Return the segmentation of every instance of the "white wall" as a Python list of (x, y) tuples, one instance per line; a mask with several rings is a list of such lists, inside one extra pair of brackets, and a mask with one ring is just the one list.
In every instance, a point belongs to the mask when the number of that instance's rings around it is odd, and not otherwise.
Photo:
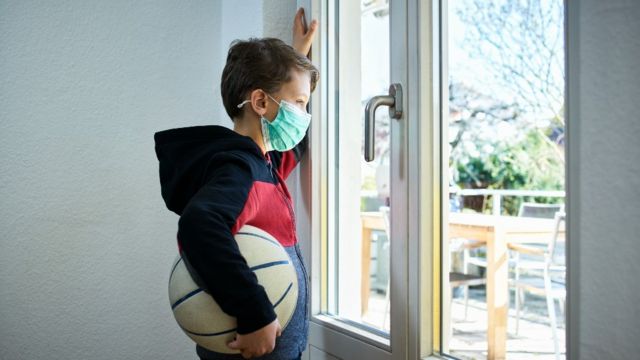
[[(264, 22), (263, 29), (265, 37), (276, 37), (281, 39), (291, 45), (292, 35), (292, 22), (297, 6), (298, 1), (294, 0), (263, 0), (263, 16)], [(310, 23), (309, 13), (310, 15), (310, 9), (307, 9), (307, 18)]]
[(597, 0), (586, 0), (579, 2), (569, 2), (569, 162), (569, 192), (570, 240), (569, 255), (571, 264), (570, 283), (569, 328), (571, 359), (637, 359), (640, 355), (640, 109), (640, 3), (632, 0), (601, 1)]
[(176, 253), (175, 233), (178, 217), (166, 209), (160, 194), (157, 160), (154, 151), (153, 132), (174, 127), (220, 123), (231, 125), (221, 106), (219, 83), (229, 41), (235, 37), (262, 36), (262, 8), (260, 0), (244, 1), (72, 1), (42, 2), (17, 0), (0, 2), (0, 196), (2, 203), (0, 210), (0, 359), (163, 359), (196, 358), (193, 345), (172, 320), (166, 289), (170, 265)]
[(262, 1), (258, 0), (224, 0), (220, 1), (222, 13), (220, 27), (218, 34), (218, 39), (221, 43), (220, 63), (218, 71), (215, 75), (216, 82), (214, 92), (216, 98), (219, 102), (219, 109), (218, 118), (225, 119), (222, 125), (232, 128), (233, 125), (222, 105), (220, 87), (221, 74), (225, 64), (230, 43), (234, 40), (239, 39), (245, 40), (251, 37), (261, 37), (263, 33)]

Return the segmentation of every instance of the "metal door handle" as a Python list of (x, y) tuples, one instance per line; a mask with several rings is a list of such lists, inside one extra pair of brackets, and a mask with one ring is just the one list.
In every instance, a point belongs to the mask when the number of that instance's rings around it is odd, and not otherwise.
[(402, 104), (402, 89), (401, 84), (397, 83), (391, 85), (389, 89), (389, 95), (373, 96), (367, 103), (365, 109), (365, 152), (364, 156), (366, 161), (369, 162), (373, 161), (375, 156), (375, 111), (380, 106), (389, 106), (389, 117), (393, 119), (400, 119), (403, 113)]

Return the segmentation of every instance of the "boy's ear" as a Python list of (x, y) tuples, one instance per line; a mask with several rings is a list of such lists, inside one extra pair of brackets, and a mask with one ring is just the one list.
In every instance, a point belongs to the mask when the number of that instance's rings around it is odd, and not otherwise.
[(260, 116), (264, 116), (267, 111), (267, 95), (263, 90), (257, 89), (251, 92), (250, 101), (251, 107), (255, 113), (256, 113)]

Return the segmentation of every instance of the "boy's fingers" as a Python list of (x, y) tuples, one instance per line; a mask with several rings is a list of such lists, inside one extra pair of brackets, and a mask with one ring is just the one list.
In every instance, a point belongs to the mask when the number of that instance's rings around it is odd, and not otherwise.
[(244, 345), (240, 343), (240, 342), (237, 338), (232, 341), (226, 344), (231, 349), (236, 350), (240, 350), (241, 354), (242, 357), (246, 359), (250, 359), (253, 357), (253, 353), (248, 349), (246, 349)]
[(302, 25), (302, 19), (304, 15), (304, 8), (300, 7), (302, 8), (299, 8), (295, 15), (294, 20), (295, 25)]
[(239, 350), (243, 348), (241, 347), (238, 339), (236, 337), (234, 340), (228, 343), (227, 344), (228, 347), (234, 350)]
[(314, 34), (317, 29), (317, 20), (313, 20), (311, 23), (307, 32), (305, 35), (306, 38), (313, 37)]

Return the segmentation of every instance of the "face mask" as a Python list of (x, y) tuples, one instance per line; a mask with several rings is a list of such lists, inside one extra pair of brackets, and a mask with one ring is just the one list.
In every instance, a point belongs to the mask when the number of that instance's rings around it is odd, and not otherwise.
[[(292, 104), (284, 100), (279, 103), (269, 95), (268, 96), (279, 105), (279, 109), (275, 118), (272, 122), (261, 116), (261, 129), (266, 151), (276, 150), (281, 152), (289, 150), (296, 146), (304, 137), (310, 123), (311, 115)], [(246, 103), (251, 101), (246, 100), (237, 106), (240, 108)]]

